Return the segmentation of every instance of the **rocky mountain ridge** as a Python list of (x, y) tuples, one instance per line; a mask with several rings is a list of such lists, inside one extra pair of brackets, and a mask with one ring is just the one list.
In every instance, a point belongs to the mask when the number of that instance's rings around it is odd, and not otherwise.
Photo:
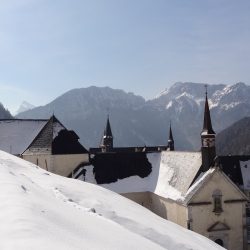
[(10, 112), (4, 107), (2, 103), (0, 103), (0, 119), (8, 119), (13, 118)]
[[(127, 93), (121, 90), (112, 89), (108, 87), (92, 87), (76, 89), (67, 92), (50, 103), (19, 114), (17, 118), (47, 118), (54, 113), (67, 127), (76, 131), (80, 137), (83, 144), (87, 147), (95, 147), (99, 145), (106, 121), (107, 114), (109, 111), (115, 146), (159, 145), (167, 143), (169, 123), (171, 119), (176, 147), (176, 149), (183, 150), (199, 150), (200, 144), (200, 132), (202, 127), (205, 92), (204, 84), (200, 83), (192, 83), (188, 82), (184, 83), (179, 82), (164, 91), (156, 98), (146, 101), (143, 97), (134, 95), (133, 93)], [(208, 85), (208, 94), (212, 118), (214, 129), (217, 133), (221, 131), (243, 117), (250, 116), (250, 86), (243, 83), (238, 83), (233, 85)]]
[(236, 122), (235, 123), (219, 133), (217, 136), (216, 141), (217, 153), (220, 155), (250, 155), (250, 117), (246, 117)]

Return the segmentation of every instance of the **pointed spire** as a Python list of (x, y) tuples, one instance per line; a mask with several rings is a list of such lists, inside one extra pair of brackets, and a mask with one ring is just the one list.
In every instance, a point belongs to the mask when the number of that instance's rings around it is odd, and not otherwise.
[(112, 137), (112, 133), (109, 119), (109, 115), (108, 114), (107, 120), (106, 127), (104, 131), (104, 136), (108, 137)]
[(204, 117), (203, 128), (202, 133), (211, 134), (215, 134), (214, 129), (213, 131), (211, 119), (209, 106), (208, 102), (207, 93), (207, 85), (205, 85), (206, 90), (205, 95), (206, 95), (205, 100)]
[(104, 133), (100, 147), (102, 148), (103, 152), (107, 152), (112, 150), (113, 146), (113, 137), (112, 133), (109, 119), (109, 115), (108, 114), (107, 119), (106, 128), (104, 129)]
[(174, 151), (174, 141), (172, 131), (171, 124), (171, 120), (170, 122), (169, 133), (168, 146), (168, 150), (173, 151)]
[(202, 145), (201, 149), (202, 157), (202, 171), (205, 172), (214, 164), (214, 158), (216, 157), (215, 138), (215, 133), (212, 127), (212, 123), (211, 120), (209, 107), (207, 95), (207, 86), (205, 86), (206, 88), (205, 106), (204, 111), (204, 116), (203, 129), (201, 133), (201, 141)]
[(168, 141), (173, 141), (173, 136), (171, 126), (171, 120), (170, 122), (169, 133), (169, 137)]

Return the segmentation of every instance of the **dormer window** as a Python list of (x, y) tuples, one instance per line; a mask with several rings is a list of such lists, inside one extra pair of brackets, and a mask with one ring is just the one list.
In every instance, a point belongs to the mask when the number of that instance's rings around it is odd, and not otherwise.
[(214, 207), (213, 212), (217, 215), (219, 215), (222, 211), (223, 213), (222, 204), (222, 194), (220, 190), (215, 190), (213, 193), (213, 201)]

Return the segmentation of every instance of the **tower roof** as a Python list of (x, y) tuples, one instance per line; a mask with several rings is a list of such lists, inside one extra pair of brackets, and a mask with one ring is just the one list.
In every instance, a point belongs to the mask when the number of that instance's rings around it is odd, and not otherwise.
[(109, 119), (109, 115), (107, 118), (107, 120), (106, 127), (104, 131), (104, 136), (108, 137), (112, 137), (112, 133)]
[(172, 129), (171, 128), (171, 124), (170, 122), (169, 133), (169, 137), (168, 141), (174, 141), (173, 138)]
[(211, 119), (209, 106), (207, 96), (207, 90), (206, 92), (205, 104), (204, 113), (204, 117), (203, 128), (202, 133), (211, 134), (215, 134), (214, 129), (213, 131)]

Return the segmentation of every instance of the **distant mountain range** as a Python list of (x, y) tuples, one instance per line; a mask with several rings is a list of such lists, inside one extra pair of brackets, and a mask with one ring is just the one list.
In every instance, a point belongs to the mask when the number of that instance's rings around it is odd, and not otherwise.
[(217, 153), (220, 155), (250, 155), (250, 117), (246, 117), (238, 121), (218, 134), (216, 139), (217, 143)]
[[(156, 98), (146, 101), (143, 97), (108, 87), (93, 87), (74, 89), (64, 94), (48, 104), (19, 114), (17, 118), (47, 118), (54, 113), (69, 129), (74, 129), (80, 137), (83, 144), (87, 147), (98, 146), (100, 142), (106, 121), (107, 113), (109, 111), (115, 146), (160, 145), (167, 144), (169, 124), (171, 119), (176, 149), (183, 150), (199, 150), (200, 146), (200, 134), (202, 127), (205, 91), (204, 84), (187, 82), (183, 83), (179, 82), (159, 94)], [(208, 90), (208, 94), (214, 130), (218, 133), (235, 122), (244, 117), (250, 116), (250, 86), (243, 83), (238, 83), (233, 85), (209, 85)]]

